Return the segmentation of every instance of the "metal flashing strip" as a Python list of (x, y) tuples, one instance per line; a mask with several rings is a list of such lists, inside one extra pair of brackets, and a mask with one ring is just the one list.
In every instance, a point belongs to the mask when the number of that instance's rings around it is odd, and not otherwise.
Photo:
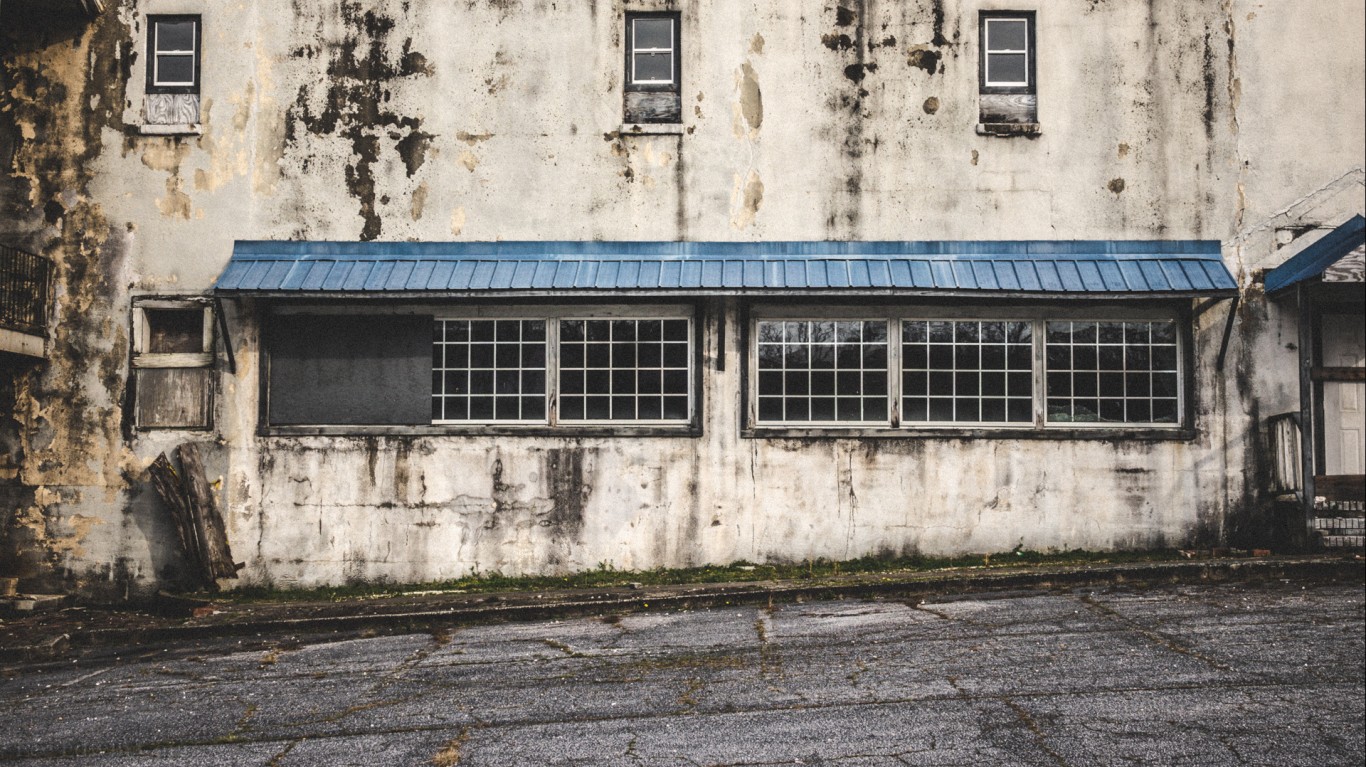
[(239, 241), (214, 290), (219, 293), (288, 296), (362, 296), (745, 295), (960, 295), (1040, 297), (1232, 296), (1238, 291), (1235, 280), (1224, 265), (1217, 241), (1002, 241), (849, 242), (531, 242), (388, 243)]

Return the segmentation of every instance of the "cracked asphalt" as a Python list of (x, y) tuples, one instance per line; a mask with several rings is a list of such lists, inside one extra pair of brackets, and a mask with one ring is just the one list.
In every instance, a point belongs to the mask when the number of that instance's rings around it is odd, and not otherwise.
[(147, 651), (130, 657), (10, 669), (0, 681), (0, 763), (30, 765), (983, 765), (1360, 765), (1364, 754), (1366, 630), (1362, 585), (1279, 582), (946, 598), (931, 602), (843, 601), (676, 612), (643, 611), (601, 618), (463, 627), (444, 632), (309, 643), (277, 640), (245, 651), (239, 640)]

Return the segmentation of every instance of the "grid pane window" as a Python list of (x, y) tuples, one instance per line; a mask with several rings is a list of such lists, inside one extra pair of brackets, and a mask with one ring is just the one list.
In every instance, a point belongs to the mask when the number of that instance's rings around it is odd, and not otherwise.
[(758, 323), (758, 418), (761, 423), (843, 422), (884, 423), (888, 418), (888, 342), (886, 321), (842, 320), (762, 321)]
[(902, 322), (902, 421), (910, 423), (959, 422), (964, 423), (1028, 423), (1032, 421), (1033, 383), (1033, 325), (1025, 321), (915, 321)]
[(1048, 422), (1090, 422), (1144, 424), (1173, 424), (1179, 422), (1179, 360), (1176, 325), (1173, 321), (1047, 322), (1045, 359)]
[(691, 353), (689, 321), (685, 319), (566, 319), (559, 322), (560, 376), (559, 416), (561, 421), (686, 421), (690, 415), (689, 393), (691, 372)]
[(505, 320), (437, 320), (434, 325), (433, 355), (432, 420), (440, 422), (545, 421), (546, 414), (546, 321), (509, 319)]

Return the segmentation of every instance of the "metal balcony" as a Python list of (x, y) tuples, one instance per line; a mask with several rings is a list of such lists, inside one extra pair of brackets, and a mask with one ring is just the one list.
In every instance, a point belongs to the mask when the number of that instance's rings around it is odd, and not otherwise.
[(52, 266), (48, 259), (18, 249), (0, 245), (0, 351), (40, 358), (45, 356), (50, 285)]

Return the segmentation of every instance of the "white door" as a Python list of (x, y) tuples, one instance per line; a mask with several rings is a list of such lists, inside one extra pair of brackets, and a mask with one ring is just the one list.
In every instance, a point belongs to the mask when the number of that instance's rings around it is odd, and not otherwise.
[[(1325, 465), (1327, 475), (1366, 475), (1366, 383), (1325, 382), (1323, 386)], [(1361, 315), (1323, 315), (1323, 364), (1328, 367), (1361, 367), (1366, 364), (1366, 326)]]

